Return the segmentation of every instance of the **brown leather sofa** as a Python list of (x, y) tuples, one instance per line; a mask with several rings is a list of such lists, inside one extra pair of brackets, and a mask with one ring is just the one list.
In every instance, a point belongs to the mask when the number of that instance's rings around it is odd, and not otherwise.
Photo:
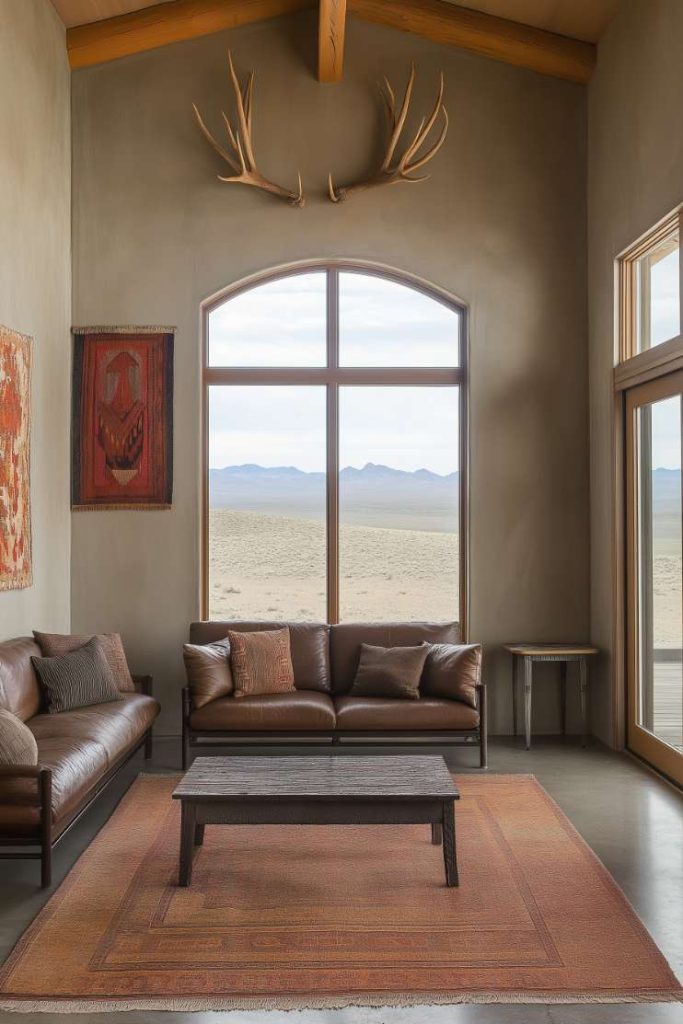
[(0, 705), (24, 721), (35, 737), (38, 748), (38, 764), (34, 766), (0, 765), (0, 859), (27, 857), (41, 860), (41, 880), (44, 888), (51, 883), (51, 849), (87, 808), (130, 757), (144, 744), (147, 759), (152, 753), (152, 725), (160, 710), (159, 704), (151, 695), (151, 676), (133, 677), (138, 693), (122, 693), (122, 700), (55, 714), (45, 713), (41, 706), (41, 693), (30, 656), (41, 656), (40, 648), (32, 638), (17, 638), (0, 643)]
[(193, 644), (208, 644), (225, 638), (228, 629), (247, 632), (289, 626), (296, 692), (236, 698), (223, 696), (195, 709), (189, 687), (183, 690), (183, 766), (188, 767), (192, 746), (199, 748), (239, 738), (275, 741), (316, 739), (339, 743), (391, 737), (395, 741), (418, 738), (432, 743), (442, 738), (480, 747), (480, 767), (487, 767), (486, 687), (478, 680), (476, 708), (456, 699), (394, 700), (349, 696), (357, 667), (361, 642), (385, 647), (418, 645), (424, 641), (435, 643), (460, 643), (458, 624), (398, 623), (329, 625), (274, 622), (225, 622), (211, 621), (191, 623), (189, 641)]

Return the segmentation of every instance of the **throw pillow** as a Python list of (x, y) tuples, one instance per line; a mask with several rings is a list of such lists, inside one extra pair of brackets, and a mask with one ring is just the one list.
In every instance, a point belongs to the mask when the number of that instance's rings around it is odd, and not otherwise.
[(59, 657), (47, 658), (31, 657), (32, 661), (44, 690), (49, 713), (58, 713), (78, 708), (122, 699), (113, 674), (98, 638), (94, 637), (76, 650)]
[(238, 698), (260, 694), (291, 692), (295, 689), (293, 668), (291, 657), (289, 628), (244, 633), (228, 630), (228, 638), (231, 649), (231, 664), (234, 683), (234, 696)]
[(461, 701), (472, 707), (477, 707), (477, 695), (476, 686), (480, 680), (482, 648), (479, 644), (456, 645), (450, 644), (427, 644), (427, 657), (420, 689), (423, 696)]
[(38, 749), (35, 737), (23, 721), (6, 709), (0, 708), (0, 765), (11, 765), (32, 766), (38, 763)]
[(350, 693), (353, 696), (378, 697), (392, 699), (419, 699), (419, 689), (420, 679), (428, 650), (427, 645), (386, 648), (362, 643), (361, 647), (358, 667)]
[[(116, 633), (104, 633), (95, 635), (100, 642), (102, 650), (113, 673), (118, 689), (122, 692), (135, 692), (135, 685), (131, 675), (120, 635)], [(58, 657), (83, 647), (86, 643), (92, 639), (94, 635), (73, 635), (53, 634), (34, 631), (33, 636), (40, 647), (43, 657)]]
[(197, 709), (202, 707), (218, 698), (230, 695), (234, 688), (232, 673), (229, 660), (230, 654), (230, 645), (227, 639), (206, 645), (197, 645), (187, 643), (183, 645), (183, 655), (189, 687), (191, 691), (193, 707)]

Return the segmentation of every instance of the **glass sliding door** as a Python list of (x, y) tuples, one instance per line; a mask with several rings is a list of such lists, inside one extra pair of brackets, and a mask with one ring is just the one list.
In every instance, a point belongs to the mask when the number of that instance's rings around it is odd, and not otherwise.
[(628, 390), (626, 398), (628, 593), (627, 633), (629, 682), (627, 731), (629, 748), (679, 783), (683, 778), (683, 372), (678, 372)]

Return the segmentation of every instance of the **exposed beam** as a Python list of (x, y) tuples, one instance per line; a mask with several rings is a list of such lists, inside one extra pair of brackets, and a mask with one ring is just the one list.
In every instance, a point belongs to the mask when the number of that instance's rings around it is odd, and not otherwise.
[(71, 67), (75, 69), (102, 63), (155, 48), (290, 13), (312, 5), (313, 0), (172, 0), (136, 12), (72, 28), (67, 31), (67, 46)]
[(485, 14), (437, 0), (403, 0), (399, 4), (385, 0), (348, 0), (349, 12), (365, 20), (399, 29), (425, 37), (435, 42), (462, 48), (510, 64), (583, 84), (589, 81), (596, 59), (596, 47), (592, 44), (562, 36), (505, 19)]
[[(438, 43), (458, 47), (501, 61), (548, 75), (582, 83), (589, 81), (596, 57), (596, 47), (590, 44), (436, 0), (320, 0), (321, 7), (336, 8), (339, 19), (343, 8), (364, 20), (414, 33)], [(315, 0), (173, 0), (136, 12), (67, 30), (67, 45), (72, 68), (82, 68), (181, 41), (293, 12), (313, 5)], [(338, 78), (322, 79), (323, 63), (320, 59), (321, 80), (335, 81), (340, 77), (343, 54), (343, 18), (341, 44), (337, 35), (338, 69), (332, 67), (331, 74), (338, 72)]]
[(318, 77), (320, 82), (337, 82), (341, 80), (343, 71), (344, 48), (347, 0), (320, 0), (319, 13), (318, 40)]

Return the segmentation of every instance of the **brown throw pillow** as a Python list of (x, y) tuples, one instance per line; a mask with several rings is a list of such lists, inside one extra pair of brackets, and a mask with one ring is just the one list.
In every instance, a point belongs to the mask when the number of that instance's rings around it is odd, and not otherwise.
[[(122, 692), (135, 692), (135, 686), (128, 665), (121, 638), (118, 633), (97, 634), (101, 648), (112, 671), (118, 690)], [(44, 657), (58, 657), (81, 648), (92, 639), (93, 635), (73, 635), (53, 634), (33, 631), (34, 638), (40, 647)]]
[(455, 645), (449, 644), (426, 644), (428, 651), (420, 690), (423, 696), (461, 701), (475, 708), (477, 704), (477, 695), (476, 686), (480, 680), (482, 647), (478, 644)]
[(230, 645), (227, 639), (205, 645), (183, 644), (183, 656), (194, 709), (198, 709), (221, 697), (229, 696), (234, 690), (233, 678), (229, 660), (230, 656)]
[(234, 686), (234, 696), (238, 698), (252, 695), (290, 692), (294, 690), (294, 676), (290, 650), (289, 628), (244, 633), (228, 630), (228, 638), (231, 650), (231, 663)]
[(376, 697), (394, 699), (419, 699), (419, 684), (428, 649), (426, 644), (410, 647), (401, 647), (387, 648), (361, 643), (358, 669), (350, 692), (352, 696)]

